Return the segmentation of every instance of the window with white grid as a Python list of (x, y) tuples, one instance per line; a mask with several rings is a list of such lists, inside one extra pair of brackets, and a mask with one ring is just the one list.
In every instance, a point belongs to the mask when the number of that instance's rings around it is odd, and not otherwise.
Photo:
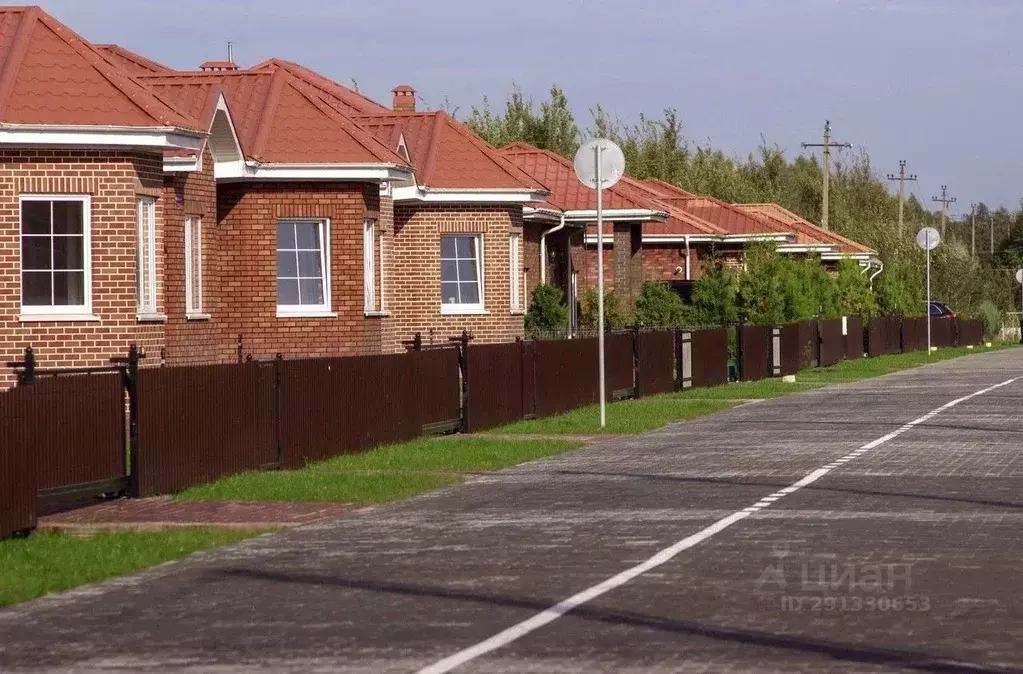
[(484, 308), (482, 274), (482, 238), (478, 235), (443, 235), (441, 239), (441, 278), (442, 312), (451, 314), (481, 312)]
[(190, 217), (185, 218), (185, 278), (186, 314), (190, 317), (202, 317), (204, 313), (203, 282), (203, 252), (202, 221), (200, 217)]

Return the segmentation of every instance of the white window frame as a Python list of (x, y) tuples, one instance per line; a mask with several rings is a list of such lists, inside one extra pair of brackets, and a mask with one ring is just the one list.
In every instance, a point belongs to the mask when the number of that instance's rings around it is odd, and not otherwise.
[[(136, 222), (137, 226), (136, 253), (137, 319), (142, 320), (162, 320), (166, 318), (158, 312), (156, 236), (156, 199), (148, 196), (136, 196)], [(143, 240), (147, 243), (146, 248), (148, 253), (143, 260)], [(144, 221), (145, 207), (148, 207), (149, 219)]]
[[(185, 267), (185, 291), (186, 319), (191, 320), (208, 320), (211, 316), (204, 312), (205, 300), (204, 292), (203, 245), (203, 235), (202, 218), (198, 216), (186, 216), (185, 220), (184, 241)], [(193, 225), (195, 230), (193, 235)]]
[(377, 313), (376, 272), (376, 249), (377, 221), (367, 217), (364, 221), (363, 254), (364, 260), (364, 313), (369, 314)]
[(276, 296), (276, 288), (279, 272), (276, 268), (276, 253), (278, 249), (277, 234), (277, 226), (281, 224), (314, 223), (318, 225), (317, 230), (320, 245), (321, 269), (323, 288), (323, 303), (318, 305), (287, 305), (277, 304), (277, 318), (334, 318), (338, 315), (332, 311), (330, 248), (330, 219), (292, 217), (277, 219), (274, 224), (275, 253), (274, 258), (275, 269), (274, 280), (274, 291)]
[[(50, 194), (24, 194), (19, 196), (18, 211), (19, 220), (18, 243), (19, 265), (18, 277), (20, 320), (27, 321), (52, 321), (97, 320), (93, 314), (92, 301), (91, 213), (91, 195)], [(24, 228), (21, 220), (22, 203), (27, 201), (74, 201), (82, 204), (83, 218), (83, 257), (84, 279), (84, 303), (80, 305), (36, 306), (26, 306), (22, 304), (23, 265), (21, 260), (23, 246), (22, 239)]]
[[(471, 238), (475, 241), (477, 283), (479, 298), (479, 302), (475, 303), (451, 304), (443, 303), (443, 293), (441, 289), (441, 302), (440, 311), (442, 315), (457, 315), (484, 314), (488, 313), (485, 308), (484, 253), (484, 235), (476, 233), (446, 233), (441, 235), (441, 239), (446, 238)], [(440, 283), (443, 284), (443, 270), (441, 265)], [(439, 246), (442, 250), (441, 241), (438, 241)]]
[(524, 313), (523, 298), (523, 275), (521, 271), (522, 257), (522, 234), (518, 232), (512, 232), (509, 237), (509, 283), (510, 311), (514, 314)]

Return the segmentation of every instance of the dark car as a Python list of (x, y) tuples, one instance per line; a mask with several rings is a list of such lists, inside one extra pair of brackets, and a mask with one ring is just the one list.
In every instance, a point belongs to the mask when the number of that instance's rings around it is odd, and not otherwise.
[(930, 317), (935, 318), (952, 319), (956, 317), (956, 314), (944, 303), (936, 301), (930, 301)]

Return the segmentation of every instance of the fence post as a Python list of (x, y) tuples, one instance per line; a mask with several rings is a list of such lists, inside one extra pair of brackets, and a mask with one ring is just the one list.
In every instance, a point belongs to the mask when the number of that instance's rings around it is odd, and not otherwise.
[(24, 370), (22, 376), (22, 383), (26, 385), (32, 384), (35, 379), (36, 362), (35, 353), (33, 347), (27, 346), (25, 350), (23, 366)]
[(634, 397), (637, 399), (641, 397), (639, 370), (639, 360), (641, 356), (639, 352), (639, 331), (638, 327), (634, 327), (631, 332), (632, 340), (632, 376)]
[(461, 433), (469, 433), (469, 415), (468, 411), (469, 395), (469, 375), (468, 350), (471, 337), (466, 329), (463, 332), (459, 340), (459, 364), (462, 375), (462, 394), (461, 417)]
[(139, 440), (139, 417), (138, 384), (140, 352), (136, 344), (130, 344), (124, 378), (129, 401), (129, 498), (140, 498), (141, 492), (139, 462), (140, 455)]
[(422, 340), (422, 336), (420, 332), (415, 333), (412, 345), (413, 351), (421, 351), (423, 343)]
[(782, 372), (781, 353), (781, 326), (776, 325), (771, 327), (772, 357), (772, 376), (775, 377), (781, 376)]
[(282, 368), (284, 360), (282, 353), (276, 353), (274, 360), (274, 389), (275, 393), (274, 420), (274, 428), (277, 457), (277, 461), (279, 468), (287, 468), (284, 464), (283, 448), (281, 426), (281, 400)]
[(676, 335), (678, 366), (678, 390), (683, 390), (692, 388), (693, 384), (692, 379), (692, 332), (688, 331), (678, 331)]

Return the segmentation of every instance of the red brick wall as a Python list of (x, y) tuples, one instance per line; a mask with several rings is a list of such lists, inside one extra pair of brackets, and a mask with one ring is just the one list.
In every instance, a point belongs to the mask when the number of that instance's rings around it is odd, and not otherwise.
[[(382, 335), (389, 329), (387, 318), (365, 317), (363, 287), (363, 223), (367, 213), (380, 211), (379, 187), (375, 184), (349, 183), (275, 183), (271, 184), (222, 184), (218, 186), (220, 284), (215, 320), (232, 345), (241, 334), (244, 354), (266, 359), (280, 352), (287, 358), (314, 357), (379, 353)], [(276, 318), (276, 224), (278, 219), (295, 217), (330, 218), (331, 307), (337, 318)]]
[[(676, 281), (685, 281), (686, 249), (685, 244), (645, 244), (643, 262), (645, 280)], [(701, 271), (701, 260), (705, 259), (708, 254), (708, 248), (691, 244), (689, 253), (690, 269), (690, 279), (694, 281), (700, 278)], [(676, 273), (675, 269), (682, 266), (682, 272)]]
[[(389, 307), (394, 319), (396, 341), (409, 340), (419, 331), (425, 343), (446, 343), (449, 338), (468, 330), (474, 334), (477, 342), (496, 342), (511, 341), (523, 335), (523, 316), (512, 314), (510, 308), (509, 231), (522, 228), (521, 207), (470, 205), (396, 204), (395, 208), (394, 269), (392, 277), (399, 286), (398, 292), (392, 292)], [(442, 229), (451, 229), (459, 232), (483, 234), (484, 296), (485, 315), (441, 315), (440, 268), (440, 237)]]
[[(146, 352), (145, 364), (157, 364), (164, 342), (164, 324), (138, 322), (136, 311), (136, 195), (161, 196), (163, 186), (162, 158), (159, 154), (106, 150), (0, 150), (0, 363), (21, 359), (24, 347), (32, 344), (40, 367), (80, 367), (108, 365), (110, 356), (126, 355), (129, 343), (138, 343)], [(20, 267), (20, 198), (21, 194), (91, 195), (92, 305), (96, 321), (20, 321), (21, 286)], [(156, 199), (157, 251), (162, 249), (164, 199)], [(164, 310), (161, 256), (157, 254), (158, 310)], [(0, 389), (14, 383), (13, 373), (4, 366), (0, 372)]]
[[(221, 253), (220, 246), (221, 227), (217, 223), (217, 190), (213, 172), (212, 158), (207, 150), (204, 155), (201, 173), (167, 173), (164, 180), (165, 224), (164, 248), (166, 313), (167, 313), (165, 361), (169, 365), (194, 365), (236, 361), (236, 346), (219, 329), (218, 317), (220, 310), (219, 300)], [(203, 312), (211, 316), (209, 320), (190, 320), (186, 317), (184, 228), (186, 217), (201, 217), (202, 250)]]

